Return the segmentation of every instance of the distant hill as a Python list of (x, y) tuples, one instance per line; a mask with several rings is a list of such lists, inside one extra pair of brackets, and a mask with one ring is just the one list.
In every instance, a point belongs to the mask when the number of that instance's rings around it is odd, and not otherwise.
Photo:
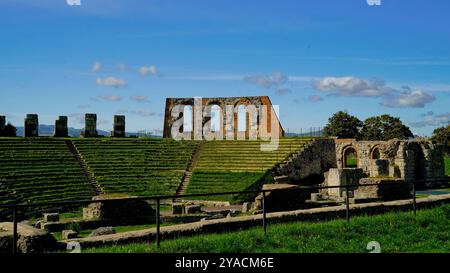
[[(54, 132), (54, 125), (50, 125), (40, 124), (39, 127), (39, 136), (53, 136)], [(80, 136), (82, 129), (77, 129), (69, 126), (68, 130), (69, 136), (74, 137), (80, 137)], [(145, 137), (156, 137), (153, 135), (144, 133), (136, 132), (126, 132), (126, 136), (130, 136)], [(17, 129), (17, 136), (23, 136), (24, 134), (24, 127), (16, 127)], [(110, 132), (98, 129), (97, 131), (99, 135), (106, 136), (110, 136)]]

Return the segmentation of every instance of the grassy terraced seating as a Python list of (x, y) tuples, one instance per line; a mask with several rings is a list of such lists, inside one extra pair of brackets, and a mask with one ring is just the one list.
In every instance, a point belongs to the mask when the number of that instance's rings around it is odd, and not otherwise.
[(146, 195), (175, 194), (178, 186), (191, 158), (197, 143), (193, 141), (176, 141), (168, 139), (113, 139), (106, 138), (102, 139), (78, 139), (73, 142), (87, 164), (90, 170), (94, 175), (105, 193), (124, 193), (136, 195)]
[[(264, 183), (268, 182), (271, 178), (267, 174), (275, 165), (285, 160), (310, 142), (311, 138), (281, 138), (279, 144), (278, 149), (271, 151), (261, 151), (261, 144), (265, 142), (259, 140), (253, 141), (248, 140), (244, 141), (217, 141), (205, 142), (202, 152), (194, 170), (187, 189), (187, 193), (221, 192), (226, 191), (239, 191), (257, 189)], [(245, 200), (249, 196), (212, 196), (210, 197), (202, 197), (202, 199), (209, 199), (236, 202)]]
[(44, 138), (0, 138), (0, 186), (0, 204), (4, 204), (34, 202), (47, 202), (86, 199), (90, 199), (94, 194), (93, 189), (78, 162), (67, 146), (64, 139)]

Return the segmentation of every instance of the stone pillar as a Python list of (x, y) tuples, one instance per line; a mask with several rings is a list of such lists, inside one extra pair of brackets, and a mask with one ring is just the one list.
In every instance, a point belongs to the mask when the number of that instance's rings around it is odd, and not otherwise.
[(3, 131), (5, 128), (6, 123), (6, 119), (5, 116), (0, 116), (0, 131)]
[(114, 115), (113, 121), (114, 120), (113, 126), (113, 130), (111, 136), (114, 137), (125, 137), (125, 116), (123, 115)]
[(55, 121), (55, 127), (54, 136), (57, 137), (67, 137), (68, 135), (68, 128), (67, 123), (68, 119), (67, 116), (59, 116), (58, 120)]
[(97, 131), (96, 124), (97, 126), (97, 115), (95, 114), (89, 113), (85, 115), (85, 129), (83, 135), (85, 137), (96, 137), (98, 136)]
[(27, 115), (24, 121), (24, 136), (27, 137), (35, 137), (39, 136), (38, 131), (39, 124), (38, 119), (38, 115), (36, 114), (27, 114)]

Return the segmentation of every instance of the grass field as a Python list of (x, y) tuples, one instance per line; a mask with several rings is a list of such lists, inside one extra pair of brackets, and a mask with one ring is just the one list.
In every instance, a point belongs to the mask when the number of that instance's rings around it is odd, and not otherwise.
[[(223, 234), (213, 234), (162, 241), (160, 252), (179, 253), (257, 253), (265, 252), (278, 253), (294, 252), (299, 253), (346, 252), (369, 252), (366, 248), (369, 242), (376, 241), (380, 243), (382, 252), (450, 252), (450, 205), (419, 211), (415, 221), (412, 212), (390, 213), (374, 216), (353, 217), (348, 225), (345, 220), (337, 220), (326, 222), (314, 223), (300, 222), (284, 224), (273, 224), (268, 226), (268, 235), (264, 235), (261, 228), (253, 228), (248, 230)], [(84, 252), (103, 253), (121, 253), (158, 252), (154, 245), (147, 243), (86, 249)]]

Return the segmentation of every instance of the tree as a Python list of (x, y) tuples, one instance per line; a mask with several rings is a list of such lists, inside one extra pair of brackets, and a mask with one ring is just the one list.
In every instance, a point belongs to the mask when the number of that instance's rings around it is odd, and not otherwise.
[(347, 113), (348, 112), (340, 111), (332, 115), (328, 120), (328, 124), (324, 128), (323, 132), (325, 136), (335, 136), (339, 138), (358, 138), (359, 134), (359, 130), (362, 125), (362, 123), (358, 118)]
[(399, 118), (395, 117), (386, 114), (378, 116), (372, 117), (365, 120), (362, 128), (360, 134), (361, 140), (380, 140), (385, 141), (396, 138), (401, 139), (406, 139), (414, 137), (412, 133), (409, 128), (403, 124)]
[(446, 145), (450, 145), (450, 125), (449, 125), (442, 127), (438, 128), (433, 131), (432, 140), (438, 143)]
[(4, 129), (0, 131), (0, 136), (11, 137), (15, 137), (16, 135), (17, 130), (16, 127), (9, 123), (4, 127)]

